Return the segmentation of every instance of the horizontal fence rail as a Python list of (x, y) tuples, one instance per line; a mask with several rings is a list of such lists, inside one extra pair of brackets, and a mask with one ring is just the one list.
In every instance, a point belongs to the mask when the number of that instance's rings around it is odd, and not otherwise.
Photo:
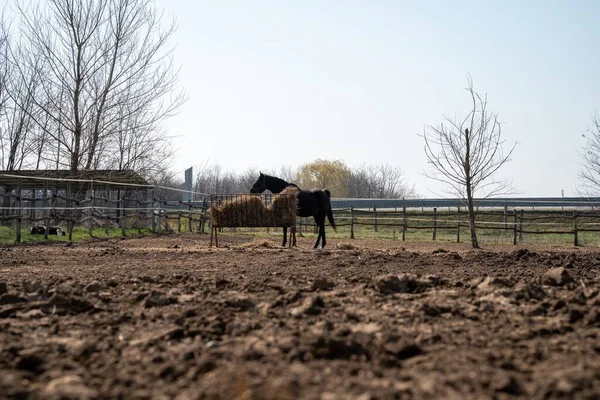
[[(485, 237), (486, 241), (505, 242), (509, 240), (515, 245), (524, 242), (524, 235), (531, 237), (544, 235), (549, 236), (555, 235), (564, 238), (572, 238), (573, 245), (577, 246), (582, 244), (580, 237), (582, 233), (600, 233), (600, 210), (538, 210), (510, 209), (506, 207), (502, 210), (492, 209), (484, 210), (480, 208), (476, 215), (476, 227), (479, 235)], [(455, 238), (456, 242), (461, 242), (461, 235), (467, 234), (470, 226), (466, 209), (458, 207), (454, 210), (439, 211), (436, 206), (430, 211), (422, 211), (418, 208), (411, 209), (404, 207), (399, 210), (379, 209), (367, 210), (350, 208), (333, 209), (337, 227), (349, 227), (348, 238), (355, 238), (358, 229), (366, 227), (377, 237), (387, 236), (392, 231), (394, 239), (397, 233), (403, 241), (407, 240), (407, 233), (413, 232), (429, 231), (432, 236), (418, 235), (421, 240), (437, 240), (440, 234), (444, 234), (446, 240)], [(600, 244), (600, 235), (596, 235), (596, 242)], [(305, 226), (310, 225), (309, 221), (304, 221)]]
[[(529, 198), (501, 198), (475, 199), (476, 205), (481, 208), (529, 208), (533, 209), (540, 208), (595, 208), (600, 206), (600, 198), (596, 197), (549, 197), (547, 198), (535, 197)], [(405, 207), (409, 209), (416, 208), (425, 208), (429, 209), (436, 208), (451, 208), (464, 207), (465, 202), (461, 199), (362, 199), (336, 198), (331, 200), (332, 207), (340, 209), (348, 208), (361, 209), (401, 209)]]

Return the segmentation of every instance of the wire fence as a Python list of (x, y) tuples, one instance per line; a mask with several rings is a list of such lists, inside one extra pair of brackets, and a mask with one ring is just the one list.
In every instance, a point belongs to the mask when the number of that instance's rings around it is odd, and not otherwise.
[(6, 188), (1, 192), (0, 223), (14, 229), (15, 242), (21, 242), (23, 231), (37, 235), (43, 234), (46, 239), (53, 234), (68, 236), (69, 241), (73, 240), (74, 229), (83, 227), (87, 228), (88, 236), (94, 236), (99, 227), (108, 236), (110, 231), (119, 230), (124, 237), (132, 230), (139, 234), (143, 231), (157, 232), (166, 231), (174, 231), (205, 232), (208, 219), (209, 195), (191, 192), (198, 201), (170, 201), (169, 198), (175, 197), (184, 190), (161, 186), (141, 185), (113, 182), (76, 179), (56, 179), (10, 175), (18, 181), (14, 188)]

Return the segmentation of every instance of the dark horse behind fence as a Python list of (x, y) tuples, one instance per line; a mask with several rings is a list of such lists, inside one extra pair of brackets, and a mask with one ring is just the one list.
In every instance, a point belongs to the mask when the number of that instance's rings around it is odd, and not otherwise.
[[(318, 190), (301, 190), (297, 185), (289, 183), (282, 179), (261, 173), (259, 177), (251, 189), (251, 193), (262, 193), (267, 189), (274, 193), (279, 193), (289, 187), (296, 187), (299, 191), (297, 197), (297, 215), (301, 217), (308, 217), (313, 216), (319, 228), (318, 236), (314, 248), (317, 248), (322, 237), (322, 247), (326, 246), (325, 227), (325, 218), (327, 217), (332, 227), (336, 230), (336, 226), (334, 220), (330, 202), (331, 195), (328, 189)], [(287, 227), (283, 227), (284, 232), (282, 245), (285, 246), (287, 239)]]

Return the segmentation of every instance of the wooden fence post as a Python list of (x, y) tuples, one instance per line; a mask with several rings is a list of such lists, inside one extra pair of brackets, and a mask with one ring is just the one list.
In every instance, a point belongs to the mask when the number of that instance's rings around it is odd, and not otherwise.
[(436, 240), (437, 232), (437, 209), (435, 206), (433, 209), (433, 238), (431, 238), (435, 241)]
[[(192, 220), (193, 222), (192, 205), (192, 204), (191, 199), (188, 204), (188, 229), (191, 234), (193, 231)], [(212, 230), (211, 233), (212, 235)]]
[(394, 241), (396, 238), (396, 231), (398, 230), (398, 226), (397, 221), (398, 217), (397, 212), (398, 214), (398, 208), (396, 204), (394, 207), (394, 214), (393, 225), (393, 235)]
[(104, 203), (105, 207), (104, 210), (104, 218), (103, 216), (105, 227), (105, 232), (106, 236), (109, 236), (109, 221), (110, 223), (109, 211), (111, 206), (110, 187), (107, 183), (106, 185), (106, 191), (104, 199)]
[(72, 242), (72, 237), (74, 225), (75, 224), (74, 217), (76, 214), (72, 209), (72, 205), (75, 203), (71, 200), (72, 192), (72, 184), (67, 182), (66, 197), (66, 206), (68, 210), (67, 214), (68, 218), (67, 223), (68, 238), (69, 242)]
[(48, 238), (50, 222), (49, 219), (49, 212), (48, 207), (49, 209), (48, 196), (48, 188), (47, 181), (44, 181), (43, 188), (43, 204), (44, 212), (43, 210), (44, 220), (45, 229), (44, 232), (44, 237), (47, 241)]
[(181, 202), (182, 201), (178, 202), (177, 211), (178, 209), (178, 214), (177, 229), (178, 233), (181, 233), (181, 221), (182, 217), (181, 208)]
[(90, 195), (91, 193), (90, 201), (90, 205), (88, 209), (89, 210), (88, 219), (88, 232), (90, 237), (94, 236), (93, 235), (93, 209), (95, 205), (94, 187), (93, 182), (94, 181), (91, 181), (90, 186)]
[(350, 207), (351, 225), (351, 229), (350, 238), (353, 239), (355, 238), (354, 233), (354, 213), (353, 206)]
[(151, 211), (150, 209), (151, 215), (151, 229), (152, 233), (155, 233), (155, 207), (154, 190), (152, 190), (151, 195), (152, 202), (149, 198), (149, 200), (148, 204), (150, 205)]
[(204, 234), (205, 233), (205, 229), (206, 223), (208, 220), (208, 216), (210, 215), (209, 208), (208, 199), (204, 197), (202, 204), (202, 211), (200, 214), (200, 221), (199, 223), (200, 233)]
[(165, 229), (167, 232), (173, 232), (170, 221), (171, 216), (169, 215), (167, 206), (168, 204), (166, 200), (165, 201), (165, 208), (163, 213), (164, 217)]
[(516, 245), (517, 243), (517, 213), (516, 209), (513, 209), (513, 245)]
[(506, 230), (508, 229), (508, 225), (507, 220), (508, 222), (508, 217), (507, 213), (508, 213), (507, 209), (507, 205), (505, 203), (504, 210), (503, 219), (504, 225), (504, 229)]
[(118, 212), (119, 224), (121, 228), (121, 233), (123, 237), (126, 237), (126, 230), (125, 223), (126, 225), (125, 216), (125, 207), (126, 209), (125, 197), (123, 193), (124, 192), (119, 189), (117, 192), (118, 199), (118, 203), (119, 210)]
[(456, 238), (456, 242), (459, 243), (460, 243), (460, 206), (458, 206), (457, 209), (457, 219)]
[(50, 209), (51, 216), (54, 220), (55, 219), (57, 214), (56, 213), (57, 190), (56, 186), (53, 186), (51, 190), (51, 198), (50, 203), (51, 211)]
[(406, 205), (403, 205), (402, 218), (402, 241), (405, 241), (406, 234), (407, 228)]
[(577, 211), (575, 210), (573, 210), (573, 224), (574, 246), (579, 246), (578, 237), (577, 217)]
[(376, 206), (373, 207), (374, 211), (374, 231), (377, 232), (378, 232), (378, 221), (377, 210)]
[(160, 217), (159, 220), (159, 224), (164, 228), (165, 232), (169, 232), (170, 231), (170, 227), (169, 218), (166, 207), (163, 210), (162, 206), (162, 201), (159, 200), (159, 213)]
[(21, 195), (22, 183), (21, 179), (19, 179), (17, 187), (15, 202), (17, 216), (16, 221), (16, 242), (19, 243), (21, 242)]
[(519, 242), (522, 242), (523, 240), (523, 225), (524, 215), (524, 211), (522, 208), (520, 211), (519, 230)]
[(137, 227), (138, 235), (141, 235), (141, 223), (142, 225), (141, 218), (141, 214), (140, 205), (141, 203), (137, 195), (136, 194), (137, 210)]
[(32, 186), (30, 197), (31, 198), (30, 205), (30, 220), (33, 221), (36, 219), (36, 208), (35, 190), (35, 186)]

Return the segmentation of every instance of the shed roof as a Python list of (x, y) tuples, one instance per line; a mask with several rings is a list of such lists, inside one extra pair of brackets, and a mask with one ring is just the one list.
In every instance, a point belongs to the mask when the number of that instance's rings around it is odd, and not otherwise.
[(4, 171), (0, 170), (0, 186), (9, 187), (13, 187), (17, 186), (20, 180), (23, 188), (35, 186), (39, 186), (46, 182), (50, 185), (59, 188), (65, 188), (69, 182), (76, 180), (111, 182), (112, 183), (136, 185), (149, 185), (143, 177), (133, 170), (86, 170), (78, 171), (73, 175), (70, 170), (22, 170)]

